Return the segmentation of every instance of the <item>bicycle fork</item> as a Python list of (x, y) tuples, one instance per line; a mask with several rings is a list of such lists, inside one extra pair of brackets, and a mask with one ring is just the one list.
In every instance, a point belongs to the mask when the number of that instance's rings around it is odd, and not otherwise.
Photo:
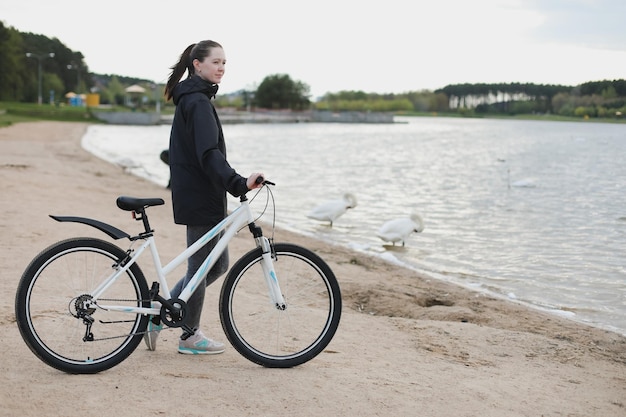
[(272, 247), (268, 239), (261, 235), (260, 237), (256, 238), (257, 244), (262, 250), (262, 256), (261, 263), (268, 288), (270, 299), (276, 309), (283, 311), (287, 308), (286, 302), (280, 289), (273, 263), (273, 252)]

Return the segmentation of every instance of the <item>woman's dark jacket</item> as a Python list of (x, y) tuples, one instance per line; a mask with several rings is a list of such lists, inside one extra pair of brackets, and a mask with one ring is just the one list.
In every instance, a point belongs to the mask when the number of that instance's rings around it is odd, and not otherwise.
[(202, 79), (195, 75), (181, 82), (174, 88), (172, 97), (176, 108), (170, 135), (169, 158), (173, 210), (175, 223), (189, 225), (214, 225), (223, 220), (227, 213), (226, 191), (237, 197), (248, 192), (245, 178), (238, 174), (227, 162), (224, 138), (220, 121), (210, 100), (216, 94), (218, 86)]

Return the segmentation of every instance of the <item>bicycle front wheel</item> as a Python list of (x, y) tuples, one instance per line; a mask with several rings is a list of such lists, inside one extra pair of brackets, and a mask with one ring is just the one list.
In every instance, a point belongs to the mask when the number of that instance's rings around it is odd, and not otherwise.
[(274, 266), (281, 290), (287, 306), (283, 311), (271, 303), (261, 263), (261, 249), (252, 250), (235, 263), (224, 281), (220, 299), (220, 316), (223, 328), (230, 342), (237, 351), (250, 361), (266, 367), (287, 368), (302, 364), (314, 358), (330, 343), (339, 325), (342, 305), (339, 285), (330, 267), (312, 251), (293, 244), (279, 243), (275, 245), (276, 258)]
[[(101, 372), (118, 364), (130, 355), (141, 341), (148, 319), (146, 315), (134, 315), (124, 312), (103, 310), (89, 294), (106, 278), (113, 274), (127, 256), (125, 251), (106, 241), (90, 238), (74, 238), (57, 243), (42, 251), (30, 264), (25, 271), (18, 286), (15, 305), (17, 323), (22, 337), (34, 354), (47, 364), (64, 372), (81, 374)], [(143, 274), (137, 265), (133, 265), (106, 290), (100, 300), (108, 304), (150, 307), (147, 285)]]

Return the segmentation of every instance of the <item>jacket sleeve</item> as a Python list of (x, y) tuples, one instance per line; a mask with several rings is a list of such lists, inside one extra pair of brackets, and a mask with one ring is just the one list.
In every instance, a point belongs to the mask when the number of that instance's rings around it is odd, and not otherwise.
[(214, 115), (212, 105), (208, 100), (199, 100), (194, 103), (190, 113), (192, 116), (190, 119), (195, 145), (196, 153), (202, 170), (209, 179), (220, 186), (235, 197), (239, 197), (247, 192), (246, 178), (238, 174), (230, 165), (226, 159), (226, 155), (219, 149), (219, 130), (218, 123)]

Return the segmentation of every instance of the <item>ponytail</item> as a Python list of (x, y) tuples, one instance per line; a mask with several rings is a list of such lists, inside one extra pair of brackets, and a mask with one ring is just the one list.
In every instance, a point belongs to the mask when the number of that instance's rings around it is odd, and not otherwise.
[(187, 70), (189, 78), (194, 72), (194, 68), (192, 64), (192, 60), (190, 58), (190, 54), (192, 50), (196, 44), (190, 44), (184, 51), (181, 55), (178, 62), (170, 68), (172, 71), (166, 85), (165, 90), (165, 94), (166, 100), (170, 100), (172, 98), (173, 90), (180, 80), (185, 72)]

